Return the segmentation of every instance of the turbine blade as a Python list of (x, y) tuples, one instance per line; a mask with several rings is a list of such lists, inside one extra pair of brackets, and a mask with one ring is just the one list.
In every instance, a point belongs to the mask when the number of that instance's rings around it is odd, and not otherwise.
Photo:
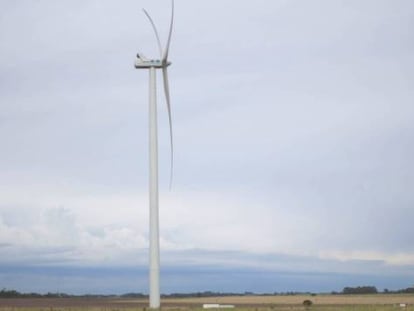
[(148, 12), (144, 9), (143, 10), (143, 11), (149, 20), (151, 24), (155, 34), (157, 41), (160, 55), (160, 59), (161, 58), (163, 54), (162, 49), (160, 38), (156, 27), (155, 24), (152, 19)]
[(166, 62), (168, 59), (169, 50), (171, 39), (173, 27), (174, 19), (174, 0), (172, 0), (172, 5), (171, 18), (170, 25), (169, 34), (166, 46), (164, 52), (163, 58), (163, 62)]
[(173, 140), (172, 119), (171, 113), (170, 96), (169, 87), (168, 72), (167, 67), (163, 67), (163, 74), (164, 90), (166, 99), (168, 114), (169, 119), (170, 137), (170, 141), (171, 157), (170, 162), (171, 160), (170, 173), (170, 185), (169, 187), (171, 191), (173, 176)]

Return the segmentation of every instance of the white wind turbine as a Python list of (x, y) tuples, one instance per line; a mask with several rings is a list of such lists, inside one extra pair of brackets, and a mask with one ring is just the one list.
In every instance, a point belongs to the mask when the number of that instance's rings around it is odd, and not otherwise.
[(170, 100), (168, 76), (167, 67), (172, 64), (168, 60), (169, 48), (171, 39), (174, 17), (174, 0), (172, 0), (172, 9), (169, 33), (165, 49), (163, 50), (158, 32), (154, 22), (146, 10), (143, 9), (151, 24), (156, 37), (160, 55), (160, 59), (148, 59), (142, 53), (138, 53), (135, 63), (135, 68), (140, 69), (149, 69), (149, 193), (150, 215), (150, 247), (149, 252), (150, 256), (149, 260), (150, 304), (150, 308), (155, 309), (160, 308), (160, 258), (159, 254), (160, 250), (159, 245), (159, 211), (158, 200), (159, 196), (158, 191), (158, 150), (156, 90), (156, 69), (162, 69), (165, 95), (167, 104), (170, 132), (171, 156), (171, 164), (170, 187), (171, 189), (173, 164), (173, 147), (172, 124)]

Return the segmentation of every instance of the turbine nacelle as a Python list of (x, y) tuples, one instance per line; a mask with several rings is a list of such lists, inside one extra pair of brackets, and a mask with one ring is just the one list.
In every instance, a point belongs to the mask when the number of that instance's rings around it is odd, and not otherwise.
[(138, 53), (135, 62), (135, 68), (139, 69), (158, 68), (165, 68), (171, 65), (171, 62), (159, 60), (160, 59), (154, 59), (156, 60), (146, 58), (142, 53)]

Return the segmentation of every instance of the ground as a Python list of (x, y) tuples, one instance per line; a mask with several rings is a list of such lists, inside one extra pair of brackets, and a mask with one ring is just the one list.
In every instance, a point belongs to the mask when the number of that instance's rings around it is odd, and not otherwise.
[[(204, 303), (209, 303), (230, 304), (235, 305), (237, 309), (258, 311), (267, 310), (271, 311), (284, 310), (288, 310), (293, 311), (297, 310), (330, 311), (359, 311), (368, 310), (377, 311), (400, 310), (414, 311), (414, 295), (379, 295), (318, 295), (314, 296), (308, 295), (280, 296), (240, 296), (218, 297), (198, 298), (162, 299), (162, 309), (171, 310), (195, 310), (200, 309)], [(144, 299), (92, 298), (61, 298), (9, 299), (4, 298), (0, 300), (0, 311), (82, 311), (86, 310), (101, 311), (137, 311), (147, 309), (148, 301)], [(313, 304), (309, 307), (303, 306), (303, 300), (311, 300)], [(407, 304), (406, 308), (400, 307), (400, 304)]]

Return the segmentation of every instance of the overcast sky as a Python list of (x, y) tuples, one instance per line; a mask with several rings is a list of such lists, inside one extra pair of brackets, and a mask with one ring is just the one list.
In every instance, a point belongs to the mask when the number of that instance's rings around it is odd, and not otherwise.
[[(403, 288), (414, 284), (414, 87), (414, 3), (409, 0), (326, 0), (254, 1), (218, 0), (200, 1), (176, 0), (176, 21), (170, 53), (170, 78), (175, 146), (175, 167), (173, 191), (169, 192), (169, 135), (165, 101), (159, 79), (160, 205), (163, 292), (207, 290), (239, 291), (340, 290), (345, 286), (374, 285), (383, 288)], [(148, 72), (133, 69), (136, 52), (156, 57), (158, 53), (151, 27), (141, 10), (144, 6), (152, 15), (165, 43), (171, 6), (168, 0), (88, 1), (0, 0), (0, 286), (26, 291), (64, 291), (74, 293), (147, 292), (148, 228)]]

